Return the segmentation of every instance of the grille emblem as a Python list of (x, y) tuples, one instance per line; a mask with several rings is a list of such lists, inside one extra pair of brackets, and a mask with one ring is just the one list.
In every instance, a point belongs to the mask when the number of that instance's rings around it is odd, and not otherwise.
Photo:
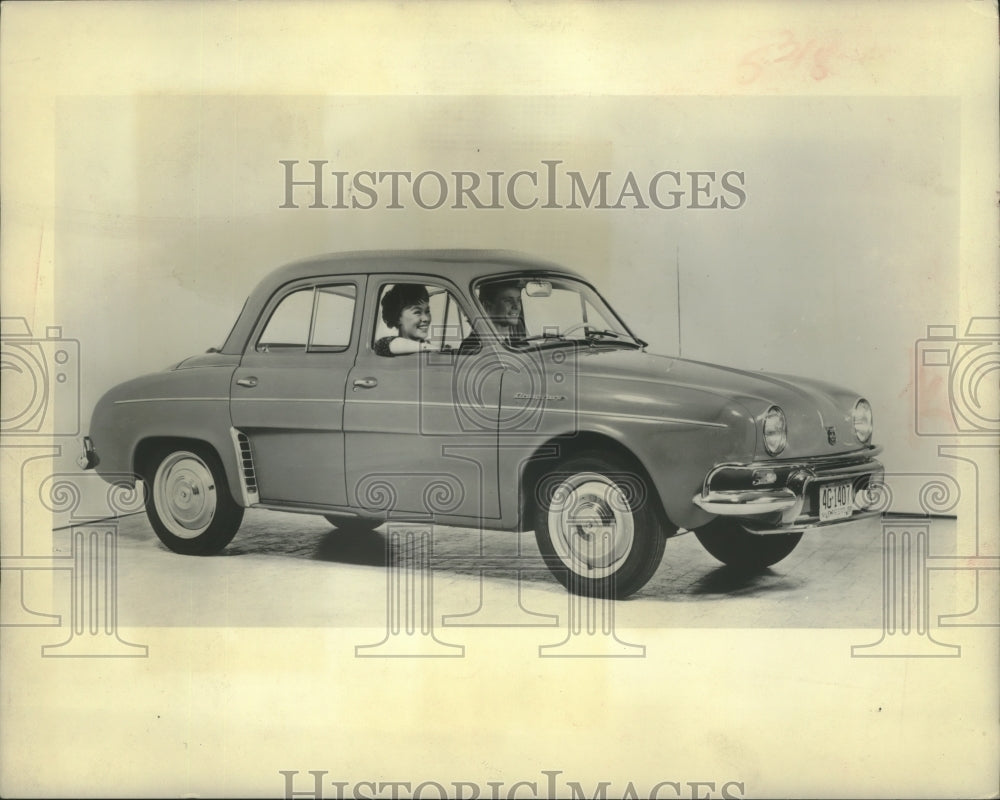
[(828, 444), (832, 445), (836, 444), (837, 436), (835, 427), (831, 426), (827, 428), (827, 432)]

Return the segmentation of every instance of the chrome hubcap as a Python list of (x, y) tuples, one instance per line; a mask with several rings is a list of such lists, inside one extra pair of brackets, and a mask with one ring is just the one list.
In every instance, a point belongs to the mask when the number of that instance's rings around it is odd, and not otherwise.
[(632, 511), (624, 494), (616, 484), (604, 476), (596, 473), (579, 473), (560, 483), (554, 491), (548, 513), (548, 526), (553, 546), (560, 560), (576, 574), (590, 578), (603, 578), (615, 572), (630, 554), (634, 537), (634, 523)]
[(211, 471), (202, 459), (193, 453), (184, 451), (172, 454), (161, 463), (156, 473), (153, 490), (157, 511), (163, 523), (174, 536), (185, 539), (195, 538), (206, 531), (215, 516), (217, 499), (214, 481)]

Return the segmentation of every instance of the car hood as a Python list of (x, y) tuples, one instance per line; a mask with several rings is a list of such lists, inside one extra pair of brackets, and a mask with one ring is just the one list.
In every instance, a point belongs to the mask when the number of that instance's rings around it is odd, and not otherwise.
[[(827, 382), (790, 375), (750, 371), (632, 350), (613, 350), (609, 348), (595, 348), (590, 351), (582, 351), (578, 363), (581, 397), (606, 395), (610, 385), (630, 385), (630, 392), (655, 393), (665, 399), (682, 388), (686, 396), (710, 395), (737, 403), (758, 423), (772, 405), (779, 405), (786, 414), (788, 426), (788, 446), (779, 458), (838, 454), (863, 448), (853, 433), (852, 414), (854, 405), (861, 394)], [(760, 438), (758, 424), (758, 457), (766, 457)], [(830, 442), (832, 427), (834, 442)]]

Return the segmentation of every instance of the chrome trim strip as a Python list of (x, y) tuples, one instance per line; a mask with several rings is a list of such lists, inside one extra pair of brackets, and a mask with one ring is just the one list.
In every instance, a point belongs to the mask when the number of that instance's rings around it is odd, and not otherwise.
[(191, 401), (205, 401), (228, 402), (229, 397), (162, 397), (158, 398), (145, 398), (139, 399), (117, 400), (113, 404), (128, 404), (135, 403), (158, 402)]
[(286, 503), (275, 501), (265, 501), (257, 504), (257, 508), (293, 513), (317, 515), (335, 514), (346, 518), (361, 519), (383, 519), (377, 515), (368, 516), (360, 513), (350, 507), (304, 503)]
[(269, 397), (234, 397), (232, 397), (232, 402), (277, 402), (300, 403), (338, 403), (342, 404), (346, 401), (335, 398), (291, 398)]
[[(572, 414), (595, 417), (634, 420), (663, 423), (725, 428), (728, 426), (724, 423), (716, 423), (704, 421), (677, 418), (602, 412), (592, 411), (581, 411), (570, 409), (546, 409), (546, 412), (566, 414)], [(505, 406), (504, 410), (510, 408)]]
[[(336, 398), (283, 398), (233, 397), (232, 402), (268, 402), (313, 403), (370, 404), (444, 407), (456, 408), (457, 404), (453, 402), (398, 400), (385, 400), (366, 398), (351, 398), (344, 400)], [(726, 428), (726, 424), (689, 419), (591, 411), (583, 411), (572, 409), (544, 408), (543, 413), (566, 414), (603, 418), (609, 418), (705, 427)], [(172, 398), (151, 398), (114, 401), (118, 404), (153, 402), (185, 401), (224, 401), (229, 398), (187, 397), (174, 397)], [(523, 411), (525, 406), (500, 406), (500, 411)], [(474, 406), (478, 408), (493, 408), (487, 404)]]
[[(623, 376), (619, 379), (632, 382), (648, 383), (661, 386), (665, 386), (676, 385), (677, 382), (673, 382), (666, 379), (658, 378), (648, 378), (633, 376)], [(608, 376), (599, 373), (577, 372), (576, 375), (581, 378), (590, 378), (602, 380), (608, 380)]]
[[(551, 408), (538, 409), (543, 413), (560, 414), (568, 414), (593, 417), (634, 420), (649, 422), (724, 428), (728, 426), (724, 423), (717, 423), (688, 419), (591, 411), (582, 411), (573, 409)], [(350, 404), (381, 404), (415, 406), (428, 406), (458, 408), (459, 404), (455, 402), (421, 401), (409, 400), (385, 400), (361, 398), (355, 399), (349, 398), (346, 402)], [(516, 412), (524, 410), (526, 406), (517, 406), (501, 405), (498, 410)], [(475, 408), (494, 408), (488, 404), (479, 404)]]
[[(403, 400), (367, 399), (362, 396), (356, 399), (352, 398), (348, 398), (345, 402), (348, 404), (379, 404), (398, 405), (417, 406), (456, 407), (457, 403), (453, 402), (423, 401)], [(475, 407), (480, 408), (492, 408), (492, 405), (483, 404)]]

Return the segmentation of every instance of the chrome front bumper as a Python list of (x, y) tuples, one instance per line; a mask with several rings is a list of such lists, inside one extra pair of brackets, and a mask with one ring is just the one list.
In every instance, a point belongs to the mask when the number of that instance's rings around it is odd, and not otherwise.
[[(882, 448), (870, 447), (863, 451), (836, 457), (719, 465), (707, 475), (701, 493), (694, 496), (693, 503), (710, 514), (741, 518), (746, 527), (758, 533), (783, 533), (801, 531), (814, 527), (832, 525), (876, 515), (881, 512), (873, 508), (879, 501), (878, 487), (884, 474), (883, 465), (874, 458)], [(822, 484), (850, 481), (853, 489), (853, 508), (850, 516), (821, 521), (819, 509), (819, 490)]]

